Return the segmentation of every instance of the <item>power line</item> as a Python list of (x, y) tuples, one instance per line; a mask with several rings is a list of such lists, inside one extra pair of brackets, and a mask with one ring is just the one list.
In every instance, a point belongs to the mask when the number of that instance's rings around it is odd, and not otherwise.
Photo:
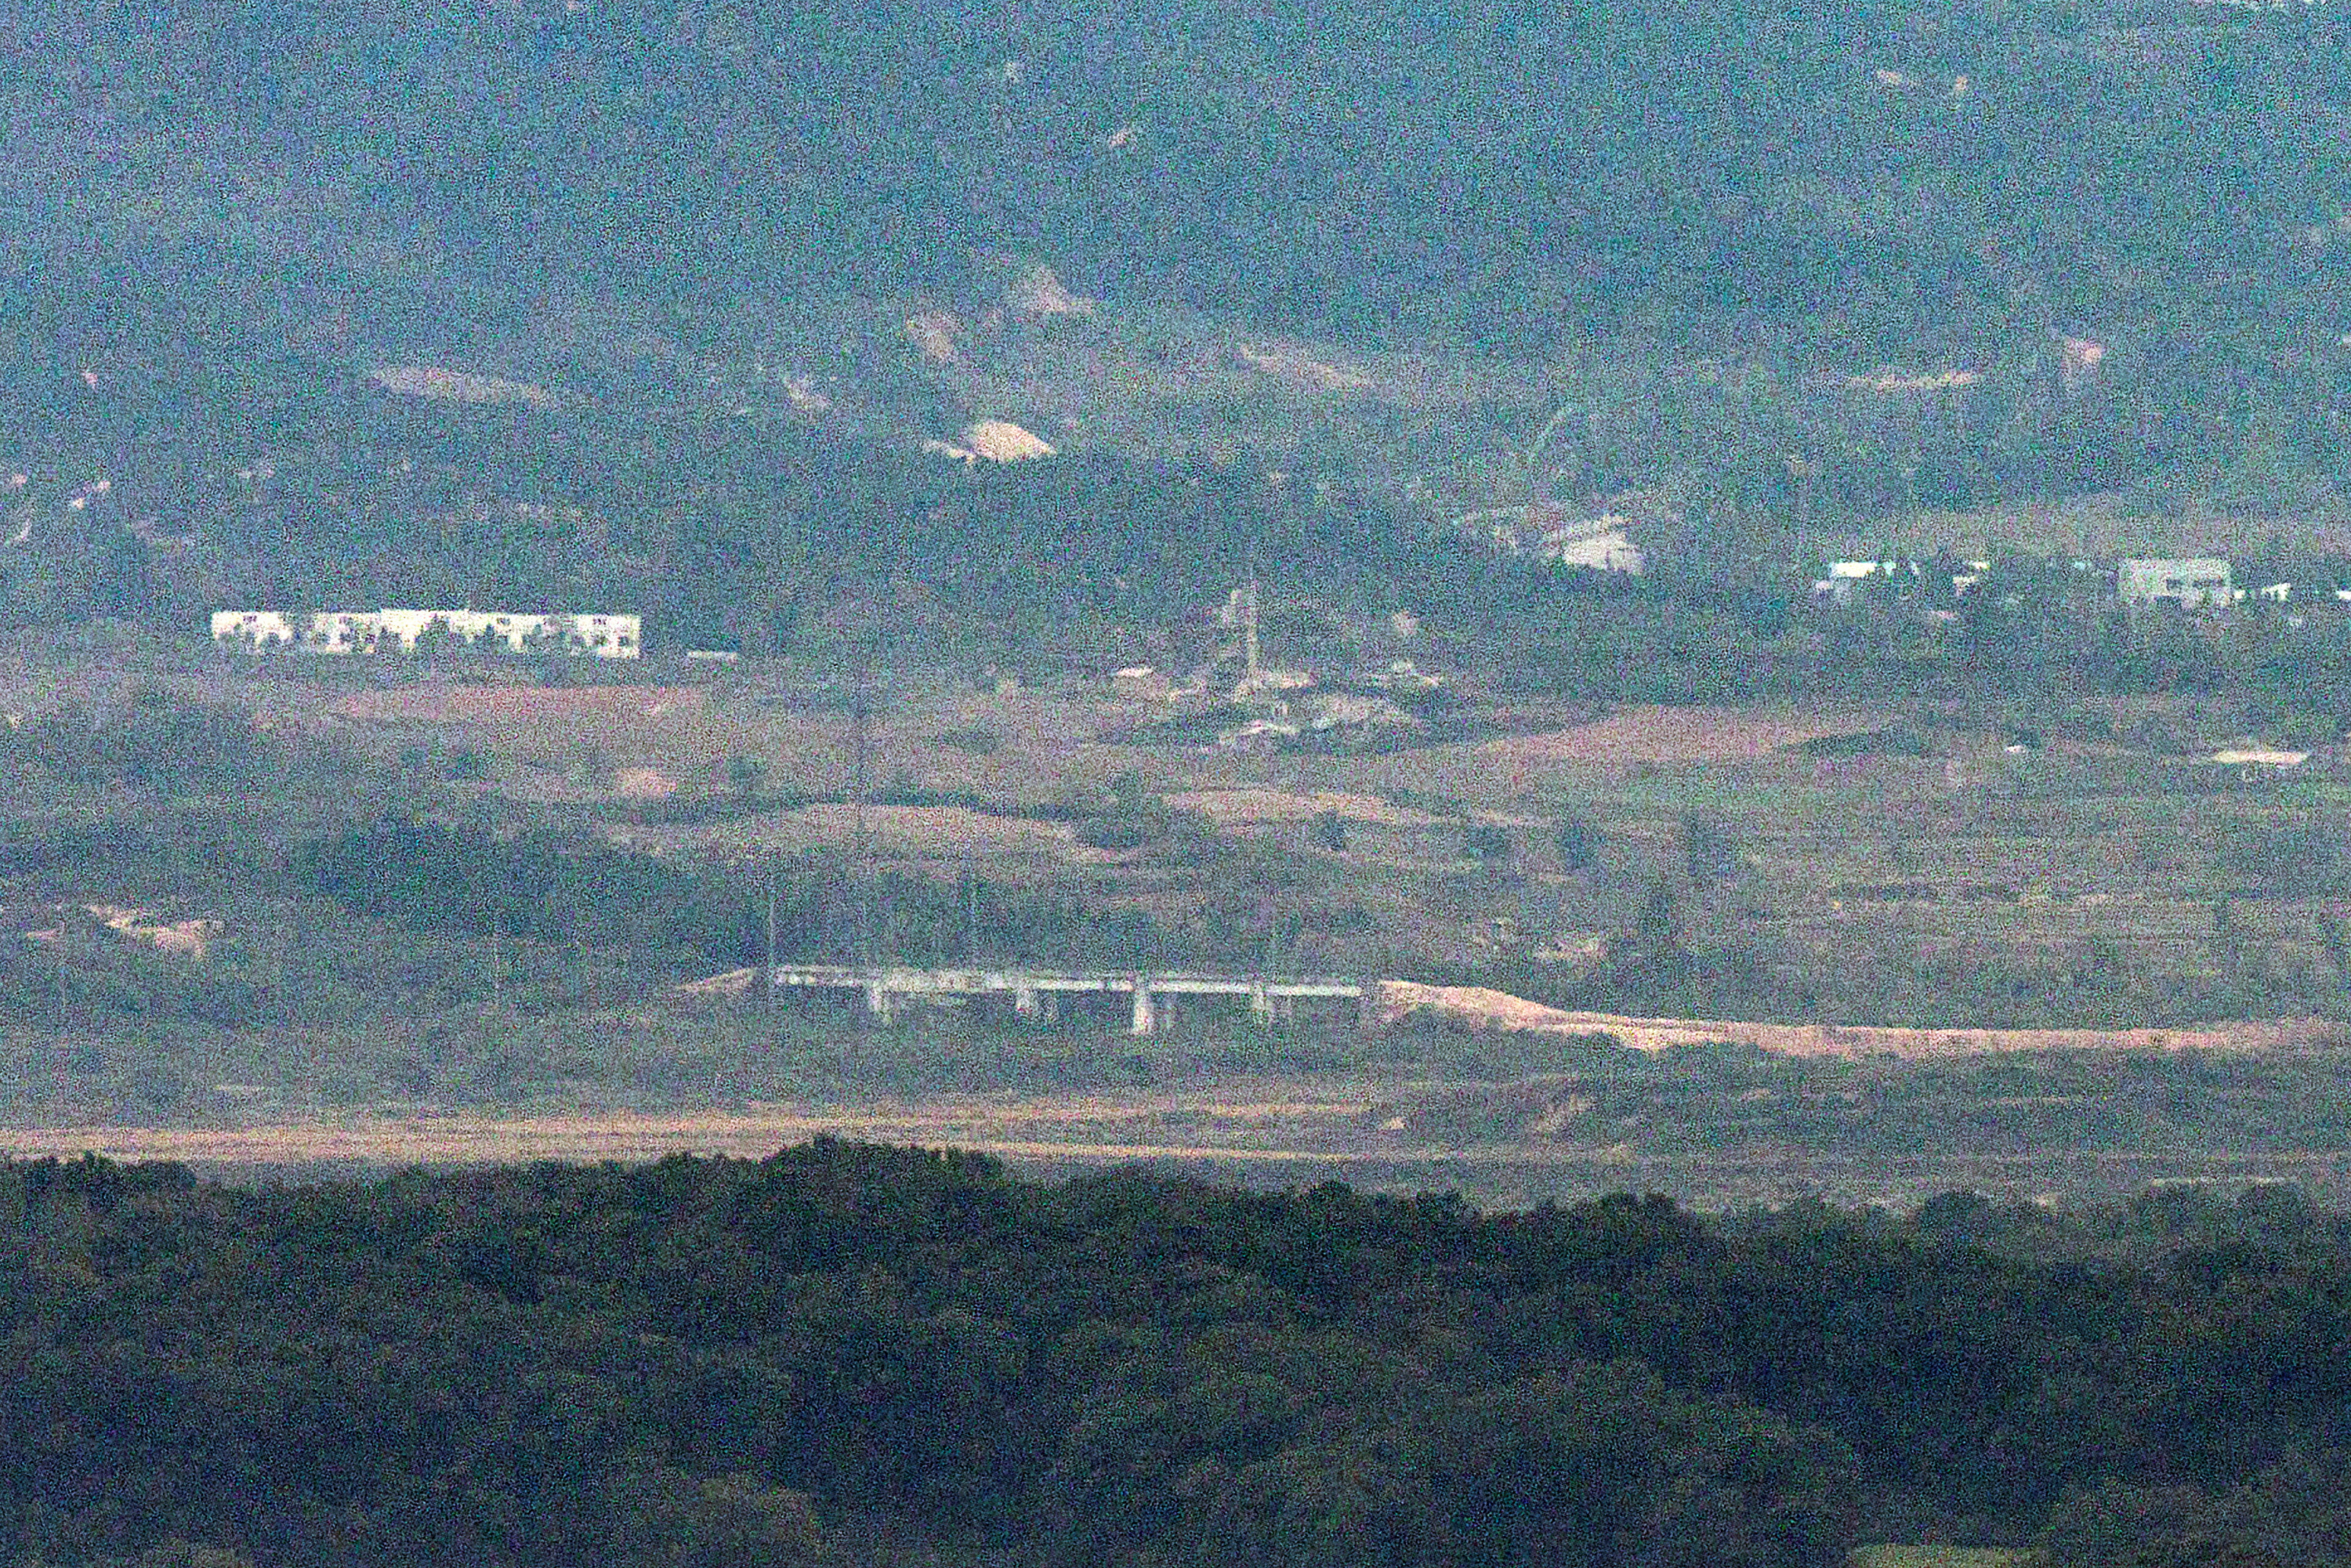
[(867, 716), (871, 621), (861, 626), (852, 660), (851, 706), (852, 762), (853, 856), (856, 883), (853, 943), (853, 960), (862, 967), (873, 962), (873, 870), (872, 844), (868, 828), (867, 798), (869, 787)]

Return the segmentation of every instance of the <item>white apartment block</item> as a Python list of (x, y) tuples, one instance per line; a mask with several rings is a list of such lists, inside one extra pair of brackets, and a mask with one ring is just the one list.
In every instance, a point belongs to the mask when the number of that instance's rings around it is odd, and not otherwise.
[(257, 651), (277, 646), (323, 653), (428, 651), (439, 640), (464, 646), (492, 645), (514, 653), (546, 652), (611, 659), (634, 659), (642, 656), (642, 618), (635, 614), (559, 614), (387, 608), (373, 612), (325, 611), (300, 616), (266, 611), (221, 611), (211, 616), (212, 637), (221, 646)]

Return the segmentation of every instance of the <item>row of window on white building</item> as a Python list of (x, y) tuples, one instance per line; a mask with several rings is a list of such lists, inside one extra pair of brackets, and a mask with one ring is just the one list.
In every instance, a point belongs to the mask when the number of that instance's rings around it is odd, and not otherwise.
[(442, 638), (468, 646), (486, 646), (517, 653), (551, 652), (612, 659), (635, 659), (643, 653), (641, 616), (622, 613), (546, 614), (499, 611), (386, 609), (371, 612), (324, 611), (302, 614), (266, 611), (221, 611), (211, 616), (211, 636), (222, 646), (256, 651), (279, 647), (322, 653), (346, 654), (371, 652), (412, 652)]
[[(2297, 597), (2294, 583), (2275, 582), (2251, 589), (2235, 585), (2230, 560), (2218, 558), (2133, 558), (2117, 560), (2115, 574), (2116, 595), (2123, 603), (2170, 603), (2188, 608), (2215, 608), (2245, 602), (2252, 598), (2283, 604)], [(1926, 569), (1916, 560), (1847, 560), (1828, 562), (1828, 576), (1813, 583), (1814, 597), (1845, 601), (1863, 584), (1874, 579), (1923, 579)], [(1971, 560), (1950, 579), (1954, 597), (1966, 595), (1991, 570), (1990, 561)], [(2073, 569), (2083, 573), (2098, 570), (2095, 561), (2074, 561)], [(2351, 589), (2335, 589), (2333, 598), (2351, 603)]]

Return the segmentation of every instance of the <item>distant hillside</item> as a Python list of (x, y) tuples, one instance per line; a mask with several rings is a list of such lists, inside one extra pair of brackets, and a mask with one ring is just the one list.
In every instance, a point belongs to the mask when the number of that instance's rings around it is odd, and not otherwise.
[[(219, 6), (173, 14), (49, 0), (0, 29), (1, 464), (65, 482), (135, 472), (160, 512), (205, 516), (229, 472), (333, 469), (395, 425), (476, 419), (449, 402), (384, 414), (387, 367), (546, 391), (510, 416), (520, 444), (467, 435), (440, 482), (457, 503), (654, 506), (682, 475), (752, 496), (758, 470), (711, 472), (711, 455), (789, 431), (908, 453), (1002, 419), (1060, 452), (1250, 465), (1367, 487), (1426, 523), (1442, 506), (1668, 483), (1701, 527), (1741, 531), (2092, 492), (2158, 511), (2194, 499), (2273, 517), (2324, 514), (2351, 484), (2342, 395), (2351, 370), (2351, 29), (2333, 0), (2268, 12), (2190, 0), (1828, 5), (1798, 16), (1685, 0), (1626, 10), (1313, 4), (1259, 20), (1219, 5), (873, 8), (559, 0)], [(1562, 409), (1538, 462), (1530, 436)]]
[(9, 200), (33, 246), (220, 244), (287, 272), (346, 284), (463, 272), (519, 301), (603, 280), (709, 308), (737, 295), (960, 287), (996, 250), (1036, 251), (1114, 305), (1166, 298), (1270, 323), (1369, 338), (1457, 333), (1470, 342), (1552, 350), (1601, 329), (1742, 345), (1774, 329), (1875, 352), (1976, 350), (2017, 325), (2210, 324), (2206, 309), (2278, 326), (2341, 279), (2342, 146), (2351, 85), (2341, 7), (2326, 2), (2268, 13), (2182, 0), (1971, 5), (1946, 1), (1744, 10), (1690, 0), (1611, 10), (1314, 4), (1249, 20), (1221, 5), (872, 8), (544, 1), (206, 7), (191, 20), (71, 0), (26, 9), (9, 36)]

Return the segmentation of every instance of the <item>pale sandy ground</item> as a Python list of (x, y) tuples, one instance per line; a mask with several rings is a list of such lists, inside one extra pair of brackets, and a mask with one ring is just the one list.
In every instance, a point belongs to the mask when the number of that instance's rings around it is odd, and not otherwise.
[(1776, 1054), (1804, 1057), (1947, 1058), (2017, 1051), (2067, 1050), (2243, 1051), (2347, 1043), (2344, 1024), (2314, 1019), (2225, 1021), (2158, 1029), (2107, 1030), (1933, 1029), (1647, 1018), (1559, 1009), (1483, 987), (1437, 987), (1392, 981), (1379, 983), (1378, 1015), (1387, 1023), (1415, 1015), (1498, 1031), (1572, 1035), (1606, 1033), (1626, 1047), (1646, 1051), (1710, 1043), (1749, 1043)]

